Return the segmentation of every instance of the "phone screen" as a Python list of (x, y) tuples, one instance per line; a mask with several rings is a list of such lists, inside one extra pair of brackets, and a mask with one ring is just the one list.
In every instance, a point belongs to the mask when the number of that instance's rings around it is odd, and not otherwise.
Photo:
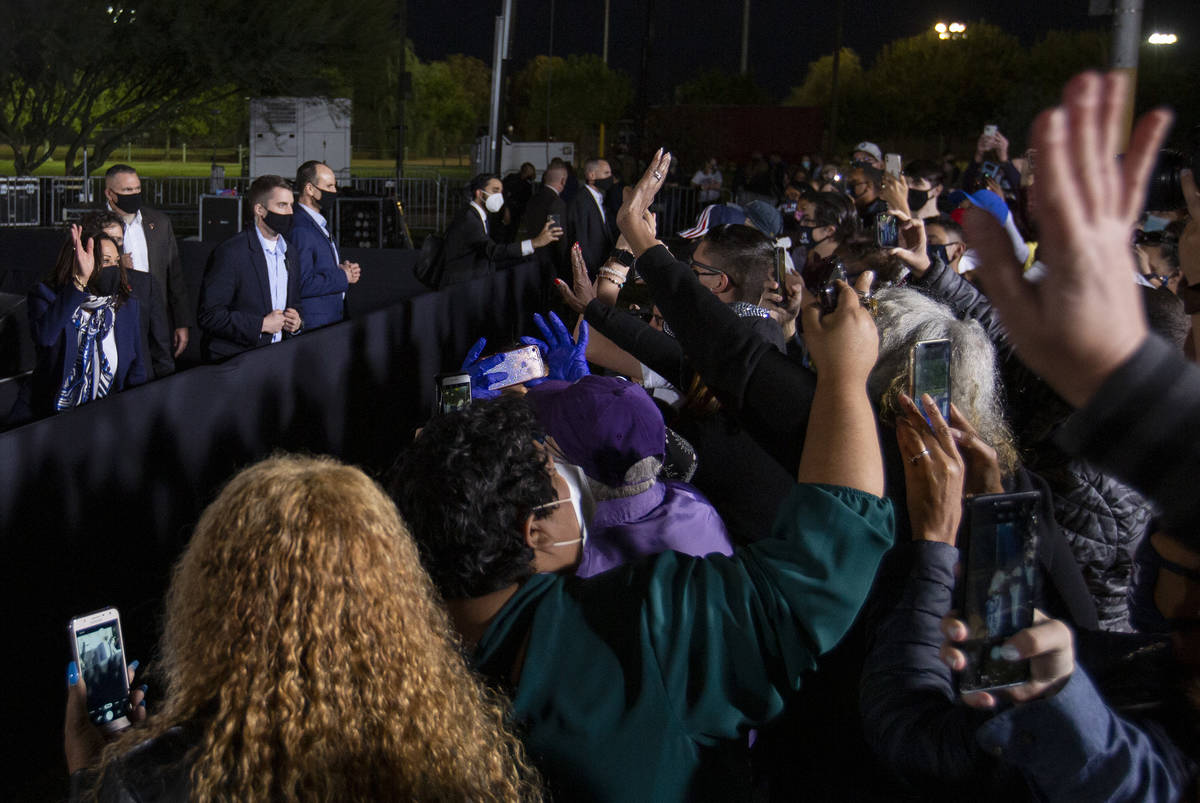
[(969, 531), (963, 580), (962, 612), (969, 631), (969, 639), (961, 646), (967, 658), (967, 667), (959, 677), (960, 690), (967, 691), (993, 689), (1027, 682), (1030, 676), (1028, 661), (1009, 662), (999, 656), (1000, 646), (1014, 634), (1032, 625), (1038, 575), (1036, 564), (1038, 493), (979, 495), (968, 502)]
[(94, 724), (104, 725), (126, 717), (129, 691), (126, 664), (118, 619), (112, 618), (74, 631), (76, 653), (80, 675), (86, 685), (89, 717)]
[(950, 363), (952, 351), (951, 341), (947, 339), (937, 340), (921, 341), (913, 346), (910, 363), (911, 396), (919, 407), (922, 394), (930, 394), (944, 419), (949, 420), (951, 396), (951, 368)]
[(507, 378), (491, 385), (492, 389), (499, 389), (522, 383), (531, 379), (544, 378), (548, 372), (539, 350), (535, 345), (503, 353), (504, 360), (488, 373), (507, 373)]
[(877, 246), (883, 248), (891, 248), (899, 245), (899, 231), (896, 218), (892, 215), (885, 213), (881, 213), (876, 216), (875, 232)]
[(438, 414), (442, 415), (466, 409), (472, 402), (471, 380), (469, 374), (458, 373), (439, 377), (435, 380), (436, 398), (435, 404)]
[(900, 177), (902, 170), (902, 160), (900, 154), (892, 153), (885, 154), (885, 172), (897, 178)]

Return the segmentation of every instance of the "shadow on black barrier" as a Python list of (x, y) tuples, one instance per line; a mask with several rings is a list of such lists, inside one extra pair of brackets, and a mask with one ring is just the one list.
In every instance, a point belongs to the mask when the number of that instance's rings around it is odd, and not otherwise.
[(65, 628), (69, 617), (110, 605), (120, 607), (129, 656), (152, 668), (161, 619), (161, 600), (172, 567), (202, 509), (236, 470), (278, 450), (332, 454), (380, 476), (428, 414), (435, 373), (456, 368), (470, 345), (481, 335), (505, 341), (529, 327), (531, 313), (544, 308), (547, 277), (535, 263), (525, 263), (487, 278), (415, 298), (285, 342), (240, 355), (222, 364), (198, 367), (0, 435), (0, 532), (4, 540), (6, 595), (9, 609), (5, 707), (23, 760), (23, 772), (7, 777), (8, 799), (49, 799), (65, 796), (66, 772), (62, 758), (61, 723), (66, 663), (70, 657)]

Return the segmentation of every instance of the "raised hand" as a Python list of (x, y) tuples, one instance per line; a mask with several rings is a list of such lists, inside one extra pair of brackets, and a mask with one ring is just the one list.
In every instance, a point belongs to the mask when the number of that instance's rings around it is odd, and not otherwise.
[(1136, 269), (1129, 245), (1132, 228), (1142, 208), (1148, 175), (1172, 117), (1166, 110), (1151, 111), (1138, 122), (1123, 160), (1115, 159), (1123, 128), (1127, 76), (1116, 72), (1105, 75), (1086, 73), (1071, 80), (1063, 92), (1063, 105), (1043, 112), (1033, 125), (1033, 142), (1038, 154), (1038, 179), (1033, 185), (1035, 216), (1040, 234), (1039, 257), (1047, 267), (1045, 279), (1036, 284), (1025, 281), (1008, 235), (989, 213), (972, 207), (966, 214), (967, 235), (981, 257), (980, 282), (1002, 319), (1020, 358), (1068, 402), (1080, 407), (1092, 397), (1106, 378), (1139, 348), (1148, 333), (1140, 294), (1131, 276)]
[(639, 256), (653, 246), (659, 244), (653, 216), (649, 212), (649, 208), (666, 178), (672, 156), (661, 147), (650, 161), (649, 166), (631, 193), (627, 195), (617, 215), (617, 224), (635, 256)]
[(555, 284), (565, 304), (574, 312), (582, 314), (590, 302), (597, 297), (595, 286), (588, 276), (587, 268), (579, 243), (575, 243), (571, 250), (571, 256), (573, 279), (573, 286), (568, 286), (562, 279), (555, 278)]
[(76, 224), (72, 224), (70, 230), (75, 256), (74, 278), (79, 285), (86, 286), (93, 272), (95, 265), (95, 239), (90, 239), (85, 248), (81, 241), (82, 229)]
[(505, 360), (503, 354), (497, 354), (481, 359), (480, 355), (486, 347), (487, 343), (486, 338), (480, 338), (470, 349), (461, 366), (461, 371), (470, 375), (472, 399), (491, 399), (500, 396), (500, 390), (493, 390), (491, 384), (508, 379), (508, 374), (504, 372), (497, 372), (487, 373)]
[(928, 425), (913, 399), (903, 392), (900, 396), (900, 411), (896, 418), (896, 435), (900, 453), (904, 460), (907, 502), (914, 540), (938, 541), (954, 546), (962, 512), (964, 464), (947, 423), (942, 417), (937, 405), (927, 394), (921, 400), (933, 428)]
[(586, 322), (581, 322), (577, 341), (573, 339), (569, 330), (554, 312), (549, 312), (549, 325), (540, 314), (534, 313), (534, 322), (545, 340), (524, 336), (520, 338), (522, 343), (538, 347), (548, 367), (548, 378), (572, 382), (582, 377), (590, 374), (586, 358), (586, 352), (588, 337), (588, 327)]

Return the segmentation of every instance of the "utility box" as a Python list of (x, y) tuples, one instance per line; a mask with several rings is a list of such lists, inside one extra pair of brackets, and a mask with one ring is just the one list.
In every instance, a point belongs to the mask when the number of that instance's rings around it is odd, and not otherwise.
[(250, 99), (250, 130), (249, 171), (252, 178), (273, 173), (293, 180), (300, 164), (310, 160), (324, 161), (333, 171), (340, 183), (349, 181), (351, 161), (351, 100), (345, 99), (276, 97)]
[[(520, 165), (526, 162), (531, 163), (536, 167), (538, 179), (556, 156), (569, 163), (573, 163), (575, 159), (574, 143), (553, 141), (545, 142), (534, 141), (528, 142), (513, 142), (505, 138), (501, 141), (500, 168), (496, 172), (502, 177), (519, 170)], [(483, 172), (483, 167), (490, 159), (490, 137), (483, 135), (477, 139), (472, 155), (473, 173)]]

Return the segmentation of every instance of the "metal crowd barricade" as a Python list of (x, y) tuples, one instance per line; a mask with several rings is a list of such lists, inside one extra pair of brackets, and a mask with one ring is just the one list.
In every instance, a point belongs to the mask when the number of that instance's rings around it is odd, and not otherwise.
[(0, 181), (0, 226), (38, 226), (41, 222), (41, 185), (36, 177), (18, 177), (14, 178), (2, 177)]

